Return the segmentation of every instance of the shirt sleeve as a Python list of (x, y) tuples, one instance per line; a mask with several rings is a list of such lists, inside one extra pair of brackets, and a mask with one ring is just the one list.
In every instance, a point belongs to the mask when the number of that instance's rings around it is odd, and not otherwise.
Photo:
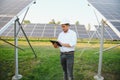
[(72, 47), (74, 47), (76, 45), (77, 41), (77, 37), (75, 31), (72, 35), (72, 37), (71, 37), (69, 45)]

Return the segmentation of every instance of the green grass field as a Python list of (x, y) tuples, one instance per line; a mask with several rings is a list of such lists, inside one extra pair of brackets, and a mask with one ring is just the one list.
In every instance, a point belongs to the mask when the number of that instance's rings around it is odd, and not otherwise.
[[(32, 42), (32, 44), (35, 50), (38, 57), (35, 59), (33, 54), (27, 43), (24, 41), (22, 41), (18, 44), (26, 51), (24, 52), (20, 50), (19, 51), (19, 73), (23, 75), (23, 78), (20, 80), (63, 80), (63, 76), (62, 69), (60, 64), (59, 55), (59, 49), (54, 49), (51, 44), (50, 44), (46, 42), (42, 43), (38, 42)], [(99, 45), (96, 45), (94, 44), (95, 47), (90, 48), (84, 51), (84, 52), (81, 56), (82, 47), (83, 49), (84, 45), (88, 45), (86, 43), (82, 43), (76, 47), (75, 57), (74, 70), (74, 76), (75, 80), (94, 80), (93, 76), (97, 74), (98, 63), (99, 55), (98, 53), (94, 53), (99, 50)], [(120, 47), (118, 47), (111, 50), (104, 52), (103, 57), (102, 75), (105, 79), (103, 80), (120, 80)], [(14, 74), (14, 67), (15, 69), (14, 62), (14, 48), (9, 45), (2, 42), (0, 42), (0, 80), (11, 80), (11, 79)], [(113, 44), (105, 44), (106, 48), (115, 45)]]

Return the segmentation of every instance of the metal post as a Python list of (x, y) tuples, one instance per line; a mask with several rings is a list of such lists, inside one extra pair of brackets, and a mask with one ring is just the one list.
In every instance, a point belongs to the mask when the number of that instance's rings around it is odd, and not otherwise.
[[(26, 11), (21, 23), (22, 24), (29, 10), (29, 6), (27, 10), (28, 11)], [(19, 33), (21, 28), (20, 26), (17, 32), (17, 36)]]
[(56, 36), (56, 32), (57, 28), (56, 30), (57, 26), (55, 23), (54, 28), (54, 39)]
[(35, 56), (36, 59), (37, 57), (37, 56), (31, 44), (30, 43), (30, 42), (25, 32), (24, 33), (24, 28), (23, 30), (22, 26), (18, 20), (17, 22), (23, 33), (29, 45), (33, 52)]
[[(22, 78), (22, 75), (17, 74), (19, 73), (18, 70), (18, 48), (14, 47), (15, 59), (15, 74), (12, 79), (13, 80), (18, 80)], [(19, 26), (17, 20), (16, 20), (14, 24), (14, 42), (15, 46), (18, 46), (18, 38), (17, 33)]]
[(101, 39), (100, 37), (101, 41), (100, 39), (100, 45), (99, 58), (98, 70), (98, 74), (95, 76), (94, 77), (95, 80), (103, 80), (104, 79), (101, 75), (102, 63), (103, 48), (104, 46), (103, 47), (104, 41), (104, 24), (102, 19), (102, 26), (100, 27), (101, 29)]
[[(119, 46), (120, 46), (120, 44), (117, 44), (117, 45), (104, 49), (103, 52), (106, 51), (110, 50)], [(98, 53), (100, 52), (95, 52), (95, 54)]]

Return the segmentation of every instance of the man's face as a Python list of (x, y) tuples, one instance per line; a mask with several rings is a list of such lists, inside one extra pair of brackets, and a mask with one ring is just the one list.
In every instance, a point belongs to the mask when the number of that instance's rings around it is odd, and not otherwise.
[(69, 27), (68, 25), (62, 24), (61, 26), (63, 31), (66, 32), (68, 31)]

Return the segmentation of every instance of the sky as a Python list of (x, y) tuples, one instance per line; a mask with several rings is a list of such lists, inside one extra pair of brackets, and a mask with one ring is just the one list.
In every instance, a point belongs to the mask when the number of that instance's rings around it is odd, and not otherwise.
[(86, 24), (90, 23), (94, 24), (95, 23), (96, 25), (97, 21), (97, 20), (93, 11), (93, 8), (88, 6), (88, 2), (85, 0), (36, 0), (36, 4), (33, 4), (30, 8), (28, 13), (25, 19), (28, 20), (30, 20), (32, 24), (33, 23), (47, 23), (51, 21), (53, 18), (57, 23), (57, 21), (68, 20), (73, 24), (77, 21), (79, 21), (80, 24)]

